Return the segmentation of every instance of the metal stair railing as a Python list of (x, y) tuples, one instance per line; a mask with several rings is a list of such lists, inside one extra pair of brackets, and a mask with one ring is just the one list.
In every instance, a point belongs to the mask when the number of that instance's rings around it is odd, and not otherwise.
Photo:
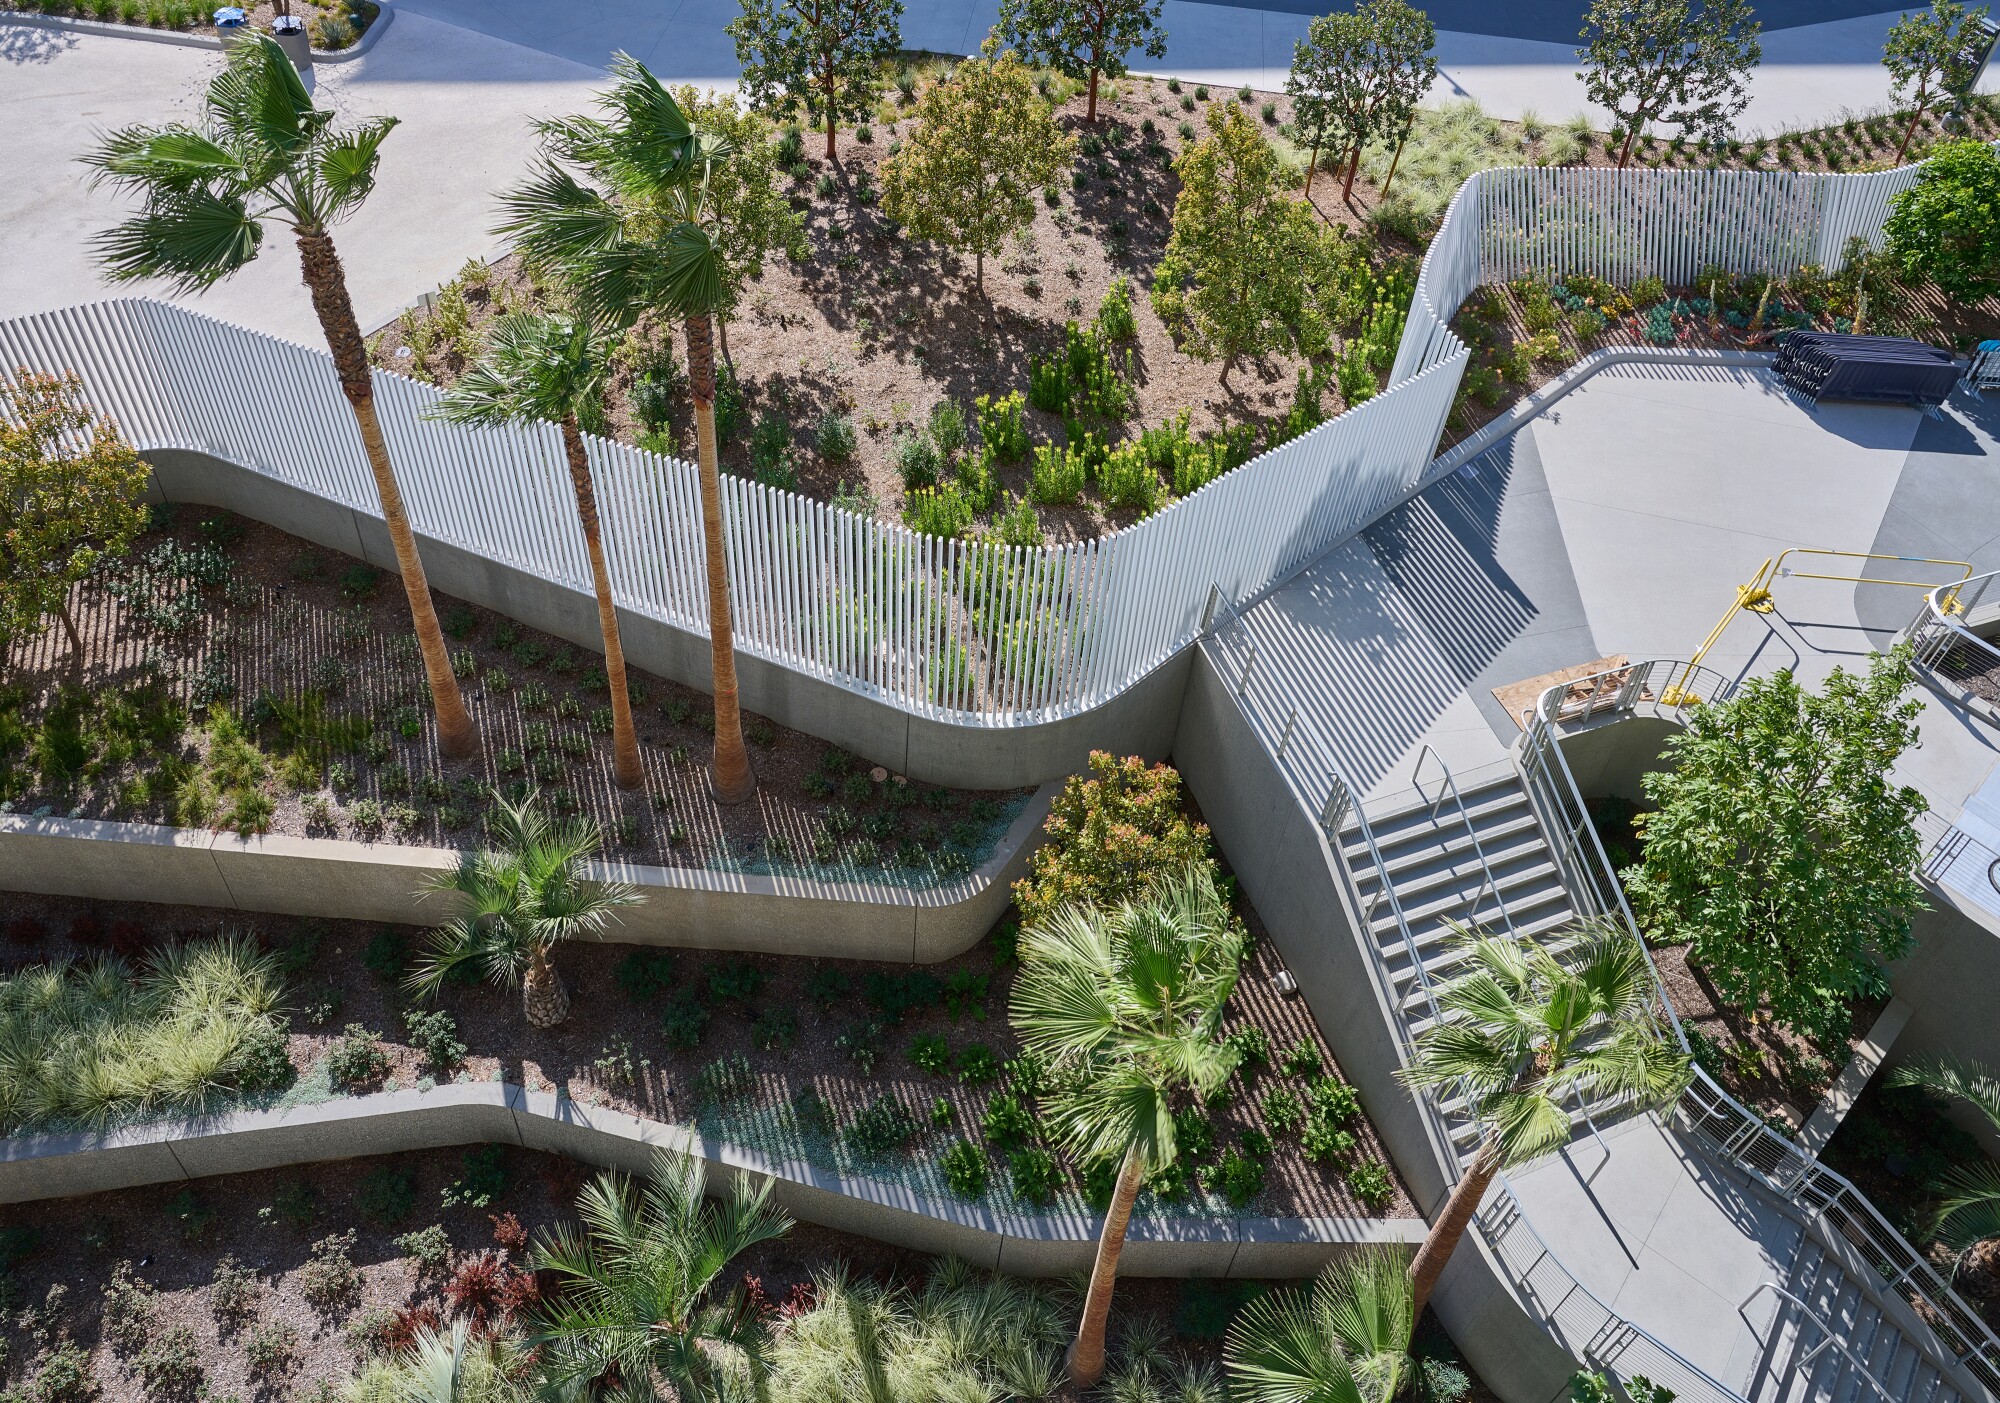
[[(1942, 1350), (1992, 1391), (2000, 1392), (2000, 1339), (1850, 1181), (1811, 1157), (1730, 1096), (1697, 1065), (1693, 1080), (1673, 1109), (1673, 1118), (1735, 1165), (1852, 1245), (1877, 1273), (1886, 1291), (1902, 1296), (1936, 1336)], [(1707, 670), (1668, 660), (1656, 660), (1550, 687), (1532, 711), (1521, 752), (1522, 769), (1532, 798), (1548, 815), (1547, 832), (1567, 834), (1559, 860), (1577, 865), (1572, 893), (1580, 911), (1618, 919), (1646, 947), (1554, 734), (1557, 721), (1631, 709), (1643, 700), (1657, 700), (1673, 687), (1682, 706), (1726, 699), (1734, 685)], [(1663, 1013), (1684, 1050), (1688, 1044), (1647, 950), (1646, 957)], [(1575, 688), (1589, 685), (1583, 701), (1608, 690), (1612, 700), (1576, 712)]]
[(1510, 937), (1519, 937), (1483, 845), (1474, 827), (1453, 772), (1431, 745), (1425, 743), (1412, 770), (1412, 786), (1422, 799), (1430, 800), (1423, 788), (1422, 777), (1426, 761), (1434, 761), (1442, 776), (1437, 799), (1429, 801), (1429, 812), (1433, 830), (1438, 827), (1437, 812), (1448, 796), (1469, 839), (1482, 876), (1481, 885), (1467, 904), (1468, 926), (1479, 925), (1478, 911), (1481, 900), (1490, 892)]
[(1975, 633), (1963, 623), (1980, 607), (2000, 572), (1990, 572), (1930, 590), (1905, 635), (1912, 648), (1912, 662), (1951, 681), (1954, 666), (1975, 672), (2000, 672), (2000, 647)]
[[(1835, 1348), (1845, 1357), (1855, 1373), (1869, 1384), (1885, 1403), (1904, 1403), (1889, 1391), (1854, 1353), (1819, 1313), (1814, 1311), (1804, 1300), (1768, 1278), (1750, 1293), (1739, 1306), (1739, 1316), (1747, 1311), (1751, 1302), (1767, 1291), (1796, 1308), (1801, 1316), (1822, 1333), (1821, 1342), (1793, 1360), (1793, 1367), (1800, 1370), (1808, 1369), (1813, 1361), (1829, 1347)], [(1772, 1327), (1774, 1337), (1780, 1327), (1782, 1309), (1773, 1316)]]

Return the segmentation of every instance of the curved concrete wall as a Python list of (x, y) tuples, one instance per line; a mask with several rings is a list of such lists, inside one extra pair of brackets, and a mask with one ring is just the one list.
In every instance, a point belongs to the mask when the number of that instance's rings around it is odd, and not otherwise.
[[(455, 850), (270, 835), (255, 837), (152, 825), (0, 815), (0, 890), (220, 907), (277, 913), (413, 924), (434, 924), (438, 909), (416, 901), (428, 878), (457, 864)], [(1024, 874), (1058, 784), (1051, 782), (1035, 794), (979, 869), (935, 888), (918, 889), (607, 862), (592, 864), (595, 874), (635, 883), (643, 897), (603, 937), (609, 942), (920, 963), (948, 959), (974, 946), (1008, 907), (1012, 880)]]
[[(1187, 670), (1186, 649), (1093, 710), (1037, 724), (992, 724), (918, 716), (834, 681), (738, 650), (738, 673), (743, 707), (787, 726), (830, 741), (891, 769), (930, 783), (985, 790), (1025, 787), (1080, 771), (1095, 748), (1162, 759), (1171, 745)], [(395, 558), (382, 522), (340, 504), (207, 454), (183, 450), (147, 450), (156, 499), (226, 508), (394, 573)], [(435, 590), (481, 605), (586, 649), (602, 652), (594, 597), (433, 538), (418, 537), (427, 577)], [(712, 690), (708, 639), (663, 621), (620, 609), (621, 636), (629, 665), (705, 691)]]
[[(708, 1162), (712, 1190), (743, 1177), (771, 1184), (775, 1202), (799, 1219), (925, 1252), (957, 1255), (993, 1270), (1047, 1277), (1089, 1268), (1099, 1220), (1078, 1215), (1010, 1215), (977, 1205), (935, 1201), (883, 1181), (843, 1176), (800, 1161), (779, 1161), (706, 1138), (693, 1128), (645, 1119), (500, 1082), (385, 1093), (278, 1111), (243, 1111), (201, 1121), (165, 1122), (106, 1134), (20, 1137), (0, 1142), (0, 1203), (19, 1203), (307, 1163), (474, 1143), (515, 1144), (634, 1174), (645, 1173), (655, 1146), (683, 1150)], [(1130, 1275), (1292, 1277), (1310, 1275), (1352, 1244), (1420, 1242), (1425, 1226), (1416, 1219), (1235, 1218), (1159, 1223), (1135, 1217), (1119, 1270)]]

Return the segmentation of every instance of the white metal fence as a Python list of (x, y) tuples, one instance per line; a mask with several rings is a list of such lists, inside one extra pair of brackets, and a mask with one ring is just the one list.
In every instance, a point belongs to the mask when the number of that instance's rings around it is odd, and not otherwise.
[[(1118, 693), (1197, 637), (1211, 585), (1238, 599), (1254, 595), (1393, 507), (1424, 475), (1454, 398), (1468, 353), (1447, 322), (1476, 285), (1528, 271), (1690, 279), (1701, 264), (1778, 270), (1810, 257), (1831, 265), (1851, 234), (1877, 237), (1891, 195), (1914, 180), (1913, 169), (1859, 175), (1510, 169), (1478, 173), (1455, 196), (1422, 267), (1389, 390), (1135, 525), (1093, 542), (1028, 550), (930, 538), (739, 478), (724, 478), (725, 520), (737, 638), (747, 652), (921, 713), (978, 725), (1024, 725), (1087, 709)], [(378, 512), (360, 441), (325, 354), (153, 300), (127, 298), (0, 322), (0, 369), (77, 370), (92, 397), (142, 447), (200, 450), (364, 513)], [(574, 590), (590, 586), (558, 435), (551, 425), (493, 431), (441, 425), (422, 417), (437, 391), (385, 371), (375, 374), (382, 419), (413, 522), (420, 532)], [(701, 635), (707, 618), (695, 469), (689, 464), (595, 437), (591, 440), (614, 588), (621, 606)]]

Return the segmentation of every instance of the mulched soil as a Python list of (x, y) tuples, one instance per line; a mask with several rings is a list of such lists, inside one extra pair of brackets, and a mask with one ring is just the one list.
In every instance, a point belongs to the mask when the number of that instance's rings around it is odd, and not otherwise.
[[(725, 1058), (747, 1058), (762, 1106), (783, 1107), (811, 1087), (842, 1126), (880, 1096), (894, 1097), (928, 1125), (909, 1153), (928, 1161), (961, 1135), (974, 1140), (1000, 1083), (975, 1084), (922, 1072), (908, 1058), (919, 1034), (942, 1039), (955, 1058), (979, 1043), (1004, 1062), (1019, 1050), (1005, 1014), (1014, 968), (998, 960), (992, 939), (954, 960), (921, 968), (949, 987), (955, 974), (986, 978), (984, 998), (971, 994), (957, 1017), (934, 1005), (869, 1032), (878, 1013), (865, 998), (871, 976), (908, 974), (911, 966), (632, 949), (578, 944), (556, 958), (575, 1001), (568, 1021), (549, 1031), (525, 1023), (518, 995), (483, 985), (448, 985), (435, 1006), (452, 1014), (469, 1055), (457, 1072), (429, 1067), (407, 1038), (398, 979), (403, 960), (420, 950), (423, 932), (219, 910), (22, 895), (6, 897), (10, 918), (0, 956), (10, 968), (111, 946), (134, 955), (153, 942), (251, 929), (275, 948), (291, 950), (298, 969), (289, 977), (292, 1061), (310, 1070), (351, 1023), (381, 1035), (391, 1063), (386, 1083), (409, 1087), (424, 1078), (507, 1081), (660, 1120), (691, 1121), (706, 1113), (696, 1084), (704, 1069)], [(1336, 1169), (1307, 1162), (1294, 1135), (1276, 1134), (1262, 1192), (1247, 1211), (1268, 1216), (1416, 1216), (1400, 1183), (1380, 1210), (1361, 1205)], [(1278, 994), (1271, 983), (1284, 966), (1254, 911), (1239, 899), (1239, 910), (1257, 938), (1231, 1003), (1228, 1026), (1261, 1028), (1276, 1057), (1304, 1042), (1334, 1076), (1339, 1072), (1302, 999)], [(1303, 1098), (1307, 1078), (1270, 1067), (1237, 1073), (1224, 1104), (1211, 1110), (1215, 1159), (1264, 1122), (1261, 1105), (1270, 1091), (1284, 1085)], [(697, 1047), (677, 1051), (662, 1035), (662, 1017), (680, 997), (694, 1000), (711, 1015)], [(1357, 1164), (1388, 1161), (1366, 1118), (1356, 1121)], [(837, 1039), (856, 1032), (879, 1059), (870, 1074)], [(997, 1201), (1007, 1202), (1005, 1155), (996, 1155), (991, 1166)], [(643, 962), (653, 974), (653, 988), (630, 992), (631, 967)], [(791, 1022), (791, 1037), (760, 1048), (757, 1032)], [(951, 1107), (947, 1122), (934, 1126), (929, 1118), (939, 1098)]]
[[(130, 607), (96, 582), (79, 588), (74, 608), (89, 653), (82, 681), (96, 694), (137, 682), (149, 657), (161, 663), (187, 699), (202, 688), (241, 709), (268, 691), (287, 698), (317, 691), (329, 716), (350, 712), (372, 723), (371, 741), (344, 750), (303, 789), (279, 780), (277, 757), (286, 747), (274, 725), (260, 730), (274, 771), (259, 787), (276, 805), (265, 826), (276, 833), (469, 847), (496, 786), (534, 784), (556, 811), (580, 811), (604, 829), (608, 853), (628, 861), (694, 867), (777, 861), (822, 864), (828, 875), (883, 881), (923, 881), (982, 861), (1026, 792), (979, 794), (908, 783), (808, 736), (746, 714), (745, 727), (760, 788), (755, 802), (731, 807), (715, 802), (707, 783), (714, 705), (706, 694), (632, 670), (634, 709), (647, 778), (639, 791), (616, 788), (600, 656), (439, 594), (434, 601), (466, 674), (460, 683), (485, 740), (481, 755), (459, 762), (440, 756), (406, 600), (397, 577), (231, 513), (182, 508), (135, 547), (134, 561), (171, 542), (188, 549), (216, 541), (230, 558), (230, 583), (202, 591), (187, 627), (170, 632), (134, 617)], [(25, 788), (6, 793), (7, 756), (0, 741), (0, 792), (17, 810), (158, 823), (176, 814), (172, 796), (135, 797), (128, 784), (156, 764), (144, 756), (60, 783), (16, 771)], [(8, 685), (26, 689), (31, 719), (73, 675), (66, 637), (54, 621), (39, 636), (18, 638), (0, 657)], [(405, 811), (376, 830), (356, 824), (362, 803)], [(202, 754), (213, 748), (193, 725), (184, 740)], [(230, 804), (220, 797), (211, 822), (224, 827)]]

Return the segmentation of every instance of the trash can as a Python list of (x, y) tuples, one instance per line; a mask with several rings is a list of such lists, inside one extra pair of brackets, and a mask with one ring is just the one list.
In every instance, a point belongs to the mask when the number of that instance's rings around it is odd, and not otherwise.
[(272, 36), (302, 74), (312, 69), (310, 38), (305, 19), (290, 15), (279, 15), (272, 20)]
[(239, 7), (226, 6), (213, 11), (213, 18), (215, 27), (225, 49), (231, 48), (251, 37), (253, 32), (248, 25), (246, 11)]

